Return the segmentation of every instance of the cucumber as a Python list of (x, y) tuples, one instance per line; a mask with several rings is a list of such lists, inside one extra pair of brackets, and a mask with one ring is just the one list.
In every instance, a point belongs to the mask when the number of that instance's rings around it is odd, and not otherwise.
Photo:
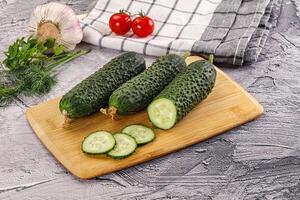
[(72, 119), (86, 116), (96, 112), (100, 110), (100, 108), (107, 106), (109, 98), (113, 91), (119, 87), (119, 86), (138, 74), (145, 70), (145, 61), (143, 57), (133, 52), (129, 52), (121, 55), (113, 59), (96, 72), (87, 78), (77, 85), (67, 93), (63, 96), (59, 104), (59, 107), (62, 113), (67, 117)]
[(123, 85), (113, 92), (109, 99), (109, 109), (102, 109), (103, 112), (112, 116), (113, 117), (117, 114), (122, 115), (135, 113), (143, 109), (163, 90), (166, 85), (168, 85), (183, 68), (187, 66), (183, 58), (177, 55), (173, 54), (168, 54), (157, 59), (150, 67), (140, 74), (123, 84)]
[(108, 156), (116, 159), (120, 159), (125, 158), (129, 156), (134, 152), (137, 147), (137, 144), (134, 138), (128, 135), (121, 133), (117, 133), (113, 135), (116, 141), (116, 145), (115, 146), (112, 150), (107, 153)]
[(148, 107), (147, 110), (148, 116), (153, 125), (161, 129), (170, 129), (178, 122), (200, 102), (206, 98), (209, 94), (214, 86), (216, 78), (216, 71), (211, 61), (209, 62), (201, 60), (194, 62), (187, 66), (185, 70), (178, 74), (178, 76), (162, 91)]
[(138, 145), (142, 145), (150, 142), (154, 140), (155, 136), (154, 131), (151, 129), (143, 125), (134, 124), (126, 127), (122, 130), (122, 133), (124, 133), (133, 137)]
[(81, 147), (82, 151), (87, 154), (94, 154), (92, 155), (102, 154), (106, 153), (113, 149), (116, 143), (116, 142), (113, 135), (111, 133), (104, 131), (99, 131), (94, 133), (93, 133), (86, 137), (83, 141)]

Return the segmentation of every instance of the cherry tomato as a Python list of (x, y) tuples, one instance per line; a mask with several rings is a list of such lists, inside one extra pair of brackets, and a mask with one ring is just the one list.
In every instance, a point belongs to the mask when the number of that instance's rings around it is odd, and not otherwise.
[(113, 32), (119, 35), (123, 35), (127, 33), (130, 30), (131, 26), (131, 18), (128, 14), (123, 11), (118, 12), (120, 13), (116, 13), (111, 16), (109, 20), (109, 26), (112, 32)]
[(149, 17), (142, 14), (139, 15), (141, 16), (136, 17), (132, 22), (131, 26), (132, 30), (137, 36), (141, 37), (145, 37), (151, 34), (154, 30), (154, 21)]

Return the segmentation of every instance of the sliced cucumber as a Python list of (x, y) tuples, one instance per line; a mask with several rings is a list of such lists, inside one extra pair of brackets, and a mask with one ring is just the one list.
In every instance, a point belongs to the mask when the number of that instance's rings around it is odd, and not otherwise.
[(134, 152), (137, 147), (137, 144), (134, 138), (126, 134), (121, 133), (117, 133), (113, 135), (116, 141), (116, 144), (114, 148), (110, 151), (109, 151), (107, 155), (113, 158), (118, 159), (125, 158), (129, 156)]
[(150, 121), (157, 127), (161, 129), (168, 129), (174, 126), (176, 122), (176, 118), (177, 112), (175, 104), (170, 100), (165, 98), (160, 98), (155, 100), (149, 105), (149, 106), (147, 110)]
[(99, 131), (94, 133), (93, 133), (88, 136), (83, 140), (81, 148), (84, 153), (97, 155), (98, 154), (103, 154), (108, 152), (113, 149), (116, 143), (114, 136), (110, 133), (105, 131)]
[(137, 125), (133, 124), (135, 125), (130, 125), (126, 127), (122, 130), (122, 132), (133, 137), (136, 141), (138, 145), (140, 145), (148, 143), (154, 140), (155, 136), (154, 131), (151, 129), (143, 125)]

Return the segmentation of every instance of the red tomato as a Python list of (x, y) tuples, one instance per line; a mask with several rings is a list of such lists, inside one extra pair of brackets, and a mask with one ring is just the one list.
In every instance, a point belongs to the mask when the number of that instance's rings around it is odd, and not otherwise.
[(127, 14), (121, 11), (118, 13), (116, 13), (111, 16), (109, 20), (109, 26), (112, 32), (113, 32), (119, 35), (123, 35), (127, 33), (130, 30), (131, 26), (131, 17)]
[(132, 25), (131, 26), (132, 30), (137, 36), (141, 37), (145, 37), (151, 34), (154, 30), (154, 23), (152, 19), (150, 17), (141, 15), (137, 17), (132, 21)]

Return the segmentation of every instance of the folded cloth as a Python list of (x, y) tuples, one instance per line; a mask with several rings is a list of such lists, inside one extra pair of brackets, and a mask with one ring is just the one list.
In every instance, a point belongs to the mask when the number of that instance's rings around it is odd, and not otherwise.
[[(272, 11), (280, 6), (282, 0), (99, 0), (86, 18), (81, 21), (81, 25), (84, 33), (84, 41), (91, 44), (123, 51), (133, 51), (147, 55), (155, 56), (159, 56), (170, 53), (182, 54), (188, 52), (205, 57), (210, 54), (214, 54), (215, 62), (227, 63), (235, 65), (239, 65), (255, 62), (267, 38), (270, 26), (276, 21), (276, 17), (272, 16)], [(134, 35), (131, 31), (123, 36), (119, 36), (112, 33), (108, 25), (110, 16), (122, 9), (127, 10), (134, 14), (138, 13), (142, 10), (155, 21), (155, 29), (153, 34), (144, 38), (140, 38)]]

